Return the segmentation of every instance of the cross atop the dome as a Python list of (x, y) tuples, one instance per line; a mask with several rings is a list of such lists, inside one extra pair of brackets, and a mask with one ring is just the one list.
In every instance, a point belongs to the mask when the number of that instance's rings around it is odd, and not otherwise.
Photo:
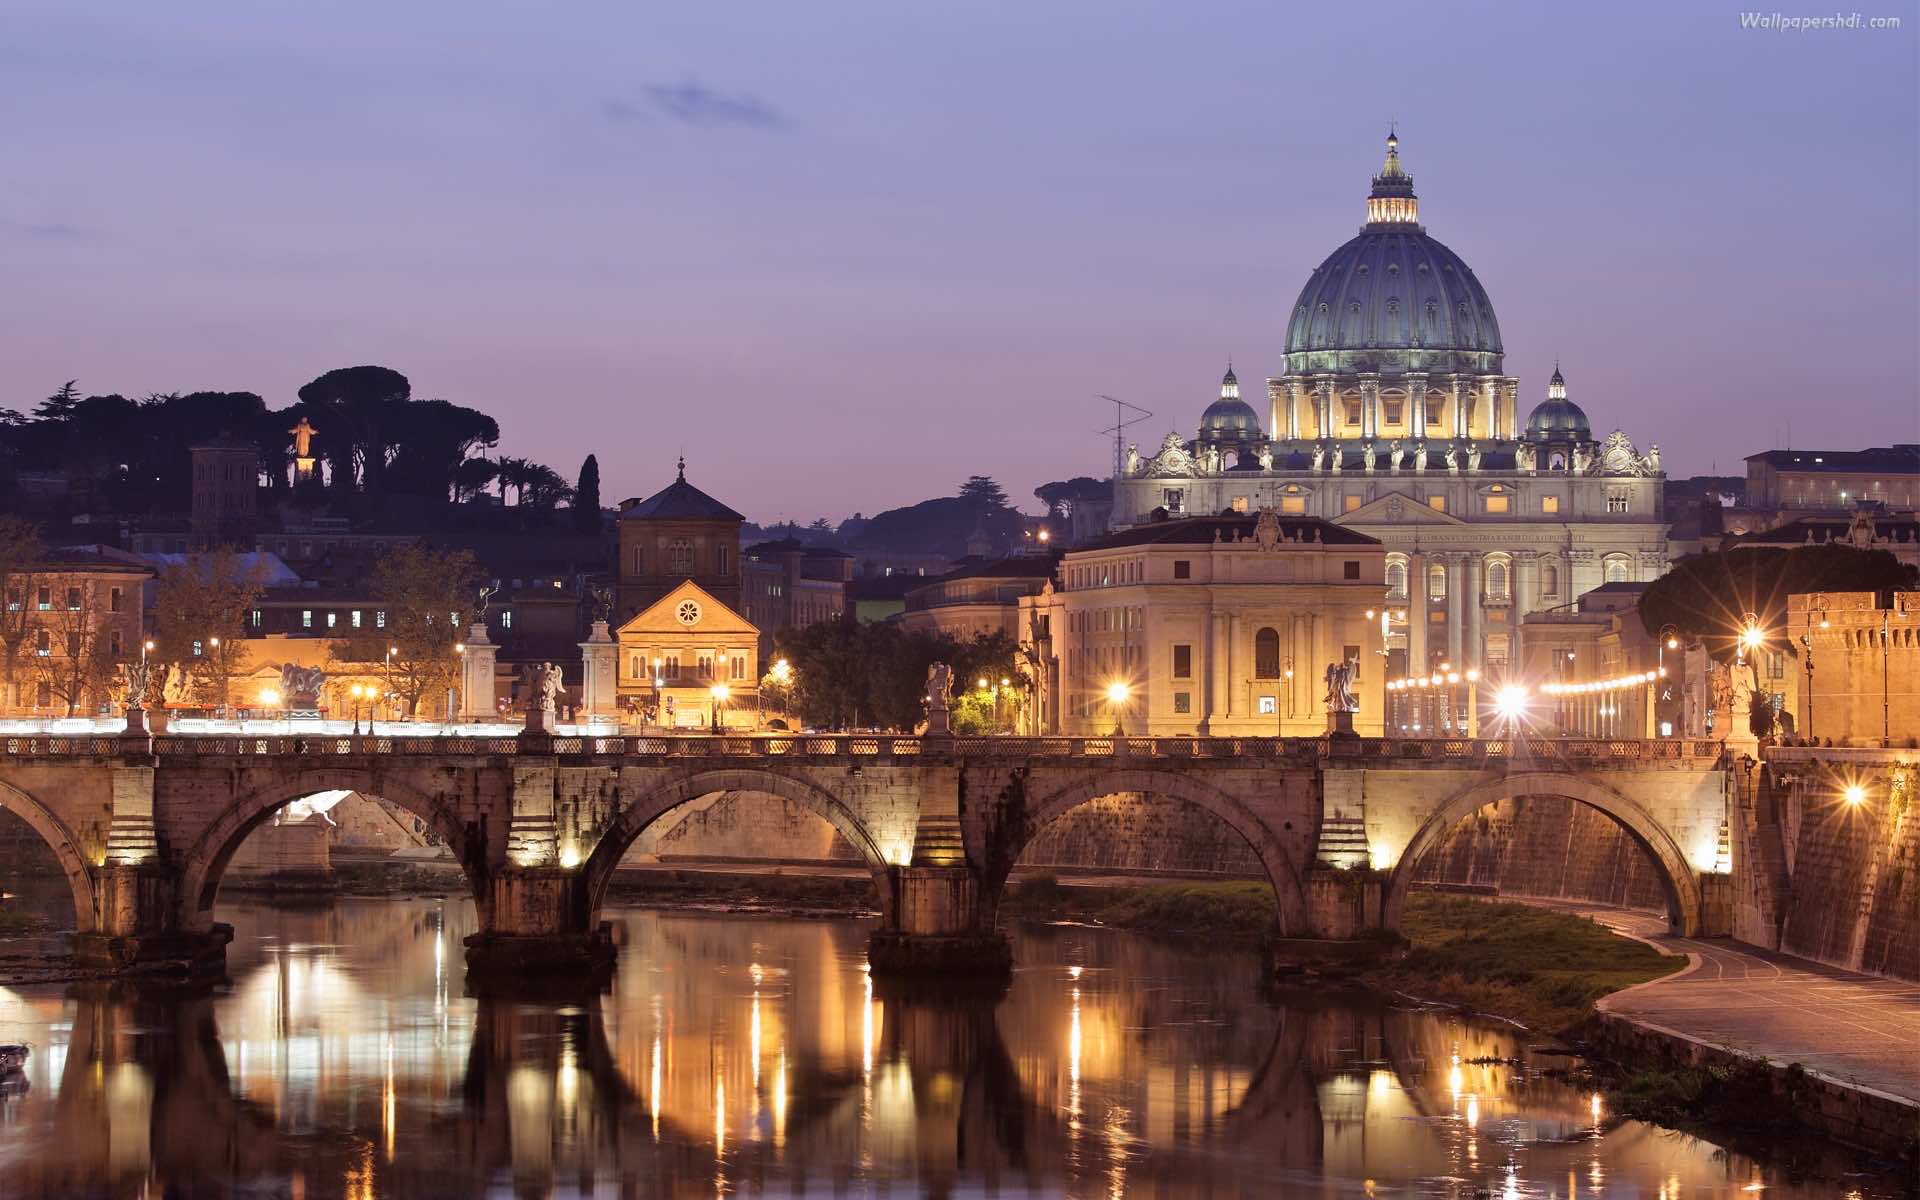
[(678, 477), (679, 481), (684, 482), (684, 477), (686, 461), (682, 453), (678, 459), (677, 465)]
[(1417, 198), (1412, 189), (1412, 180), (1398, 159), (1397, 122), (1390, 126), (1385, 161), (1381, 170), (1373, 179), (1368, 202), (1368, 224), (1418, 224)]

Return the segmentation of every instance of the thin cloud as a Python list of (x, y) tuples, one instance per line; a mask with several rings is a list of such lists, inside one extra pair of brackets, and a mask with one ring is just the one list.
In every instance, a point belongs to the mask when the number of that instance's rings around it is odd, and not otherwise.
[(645, 89), (652, 107), (671, 119), (689, 125), (708, 127), (735, 125), (766, 129), (784, 128), (787, 122), (779, 112), (758, 98), (750, 95), (724, 95), (697, 83), (690, 82), (672, 86), (652, 85)]

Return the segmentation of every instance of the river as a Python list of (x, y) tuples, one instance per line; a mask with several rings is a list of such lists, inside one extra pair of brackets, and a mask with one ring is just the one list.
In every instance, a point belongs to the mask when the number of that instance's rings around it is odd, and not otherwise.
[(220, 916), (235, 926), (227, 987), (194, 993), (100, 984), (0, 988), (0, 1040), (33, 1043), (25, 1078), (0, 1087), (0, 1197), (261, 1195), (299, 1198), (772, 1195), (1303, 1196), (1883, 1196), (1895, 1193), (1875, 1177), (1805, 1182), (1701, 1140), (1609, 1116), (1601, 1101), (1539, 1072), (1557, 1063), (1507, 1027), (1362, 997), (1262, 990), (1258, 956), (1092, 928), (1026, 925), (1014, 933), (1015, 977), (1003, 992), (900, 990), (867, 976), (862, 955), (869, 922), (632, 908), (610, 911), (624, 944), (611, 993), (568, 1005), (479, 1000), (464, 995), (461, 938), (473, 929), (472, 906), (459, 900), (343, 900), (319, 909), (224, 903)]

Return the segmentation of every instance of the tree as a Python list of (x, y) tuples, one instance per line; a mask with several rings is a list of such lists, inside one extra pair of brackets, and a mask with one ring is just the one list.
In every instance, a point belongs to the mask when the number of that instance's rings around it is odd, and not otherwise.
[(989, 691), (1003, 679), (1008, 680), (1000, 698), (1002, 720), (1011, 716), (1027, 686), (1012, 638), (1000, 632), (962, 640), (938, 632), (904, 633), (897, 624), (834, 620), (784, 632), (779, 639), (777, 653), (791, 663), (790, 706), (806, 724), (820, 728), (876, 726), (910, 731), (923, 720), (928, 667), (938, 661), (952, 666), (955, 691), (977, 690), (977, 679), (988, 678)]
[(572, 496), (572, 491), (557, 472), (543, 464), (528, 462), (525, 466), (521, 481), (520, 496), (520, 505), (546, 510), (551, 510)]
[(453, 493), (456, 504), (473, 499), (485, 493), (487, 488), (499, 478), (499, 464), (482, 456), (463, 460), (455, 470), (453, 477)]
[(572, 511), (574, 528), (583, 533), (598, 533), (602, 527), (603, 519), (600, 494), (600, 473), (596, 455), (590, 453), (582, 463), (574, 492)]
[(0, 699), (9, 705), (18, 703), (17, 670), (21, 654), (37, 628), (35, 601), (43, 549), (38, 530), (31, 522), (9, 515), (0, 515), (0, 678), (4, 679), (4, 694)]
[(299, 389), (298, 396), (311, 412), (314, 424), (321, 430), (317, 445), (329, 461), (335, 488), (350, 489), (357, 485), (372, 493), (381, 492), (389, 443), (387, 428), (393, 409), (409, 401), (412, 388), (406, 376), (383, 366), (365, 365), (328, 371)]
[(972, 475), (962, 484), (958, 494), (959, 498), (975, 505), (983, 511), (988, 512), (1007, 507), (1007, 497), (1005, 492), (990, 476)]
[(1087, 500), (1111, 498), (1112, 486), (1109, 482), (1083, 476), (1044, 484), (1034, 489), (1034, 495), (1045, 505), (1050, 516), (1064, 516), (1069, 514), (1073, 506)]
[(203, 705), (222, 708), (231, 702), (231, 682), (249, 669), (246, 641), (249, 614), (264, 591), (265, 567), (259, 559), (250, 560), (225, 547), (212, 552), (195, 554), (161, 572), (156, 588), (154, 618), (155, 656), (172, 665), (184, 684)]
[(107, 704), (114, 686), (118, 657), (110, 629), (106, 625), (106, 608), (99, 596), (100, 585), (85, 578), (73, 590), (77, 595), (77, 603), (62, 603), (41, 614), (35, 634), (38, 650), (33, 658), (38, 681), (52, 698), (65, 706), (67, 716), (74, 716), (83, 706)]
[(375, 664), (390, 672), (391, 690), (408, 715), (417, 714), (424, 698), (444, 694), (457, 681), (462, 622), (475, 598), (472, 590), (477, 574), (473, 558), (466, 551), (444, 552), (420, 545), (404, 545), (389, 551), (377, 561), (370, 575), (371, 589), (380, 606), (373, 625), (354, 632), (344, 647), (336, 648), (335, 659), (364, 670)]
[(1916, 568), (1901, 564), (1885, 550), (1862, 550), (1836, 543), (1791, 548), (1748, 546), (1687, 556), (1648, 587), (1638, 606), (1645, 631), (1656, 637), (1670, 623), (1688, 640), (1702, 642), (1717, 661), (1732, 661), (1747, 613), (1752, 613), (1771, 643), (1793, 653), (1795, 648), (1785, 632), (1788, 597), (1795, 593), (1903, 590), (1915, 587)]
[(63, 421), (71, 415), (80, 398), (76, 384), (78, 380), (70, 379), (38, 405), (33, 412), (34, 417), (42, 420)]

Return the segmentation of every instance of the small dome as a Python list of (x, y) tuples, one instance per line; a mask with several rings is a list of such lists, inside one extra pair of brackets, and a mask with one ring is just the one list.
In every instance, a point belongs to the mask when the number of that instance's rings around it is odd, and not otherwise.
[(1549, 382), (1547, 398), (1533, 409), (1527, 421), (1526, 438), (1537, 442), (1560, 441), (1592, 441), (1591, 429), (1587, 416), (1579, 406), (1567, 398), (1564, 379), (1557, 365)]
[(1260, 440), (1264, 434), (1258, 417), (1252, 408), (1241, 399), (1238, 379), (1229, 362), (1221, 384), (1219, 397), (1203, 412), (1198, 437), (1202, 443), (1241, 444)]

